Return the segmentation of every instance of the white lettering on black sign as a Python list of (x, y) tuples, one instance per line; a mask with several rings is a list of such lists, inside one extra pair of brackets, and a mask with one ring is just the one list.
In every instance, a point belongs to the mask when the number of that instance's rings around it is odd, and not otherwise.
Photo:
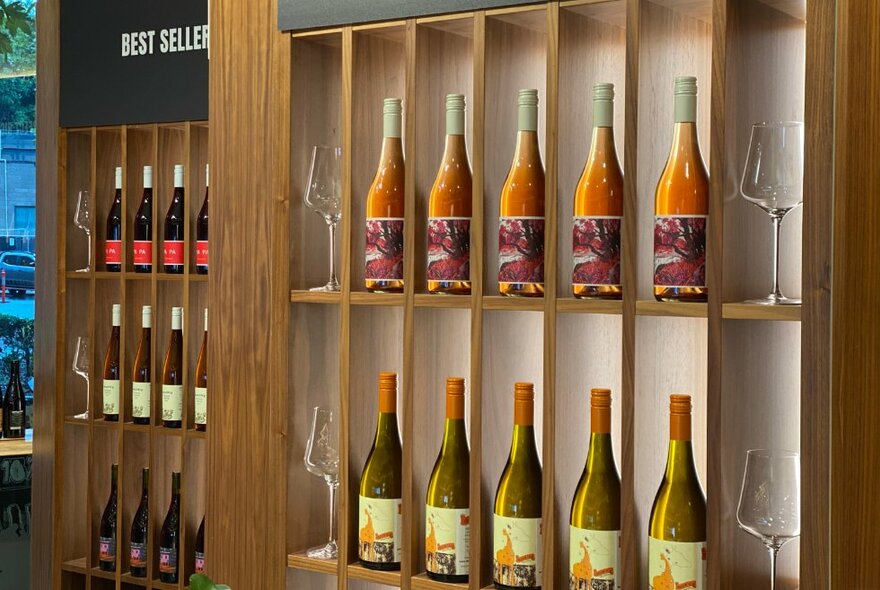
[(158, 31), (152, 30), (121, 33), (121, 57), (131, 57), (147, 55), (153, 55), (157, 49), (161, 54), (207, 50), (209, 43), (209, 29), (208, 25), (191, 26), (162, 29)]

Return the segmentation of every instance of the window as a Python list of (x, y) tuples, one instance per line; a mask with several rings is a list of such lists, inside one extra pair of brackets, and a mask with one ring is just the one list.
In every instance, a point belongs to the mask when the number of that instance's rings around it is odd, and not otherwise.
[(35, 206), (28, 206), (16, 205), (14, 208), (14, 229), (19, 231), (23, 230), (33, 232), (36, 226), (36, 210)]

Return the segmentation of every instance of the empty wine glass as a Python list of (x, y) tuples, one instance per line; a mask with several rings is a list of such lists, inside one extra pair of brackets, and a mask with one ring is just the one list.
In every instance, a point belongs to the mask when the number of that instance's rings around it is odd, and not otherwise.
[(315, 146), (313, 150), (308, 182), (304, 195), (304, 203), (322, 217), (328, 226), (330, 237), (330, 276), (328, 281), (324, 286), (310, 289), (314, 291), (333, 292), (339, 291), (339, 284), (336, 273), (336, 254), (335, 250), (336, 232), (336, 227), (342, 216), (341, 205), (340, 172), (341, 147)]
[(737, 515), (738, 525), (748, 533), (762, 540), (769, 552), (771, 561), (771, 590), (775, 590), (777, 552), (784, 544), (800, 535), (800, 460), (797, 452), (759, 449), (748, 451)]
[(91, 234), (91, 197), (89, 191), (85, 190), (81, 190), (78, 194), (77, 206), (74, 216), (74, 222), (75, 226), (83, 230), (87, 234), (88, 248), (88, 263), (86, 267), (78, 269), (76, 272), (88, 272), (91, 268), (92, 249)]
[(327, 560), (336, 558), (338, 552), (335, 537), (335, 497), (338, 484), (339, 454), (338, 450), (339, 432), (336, 416), (332, 410), (324, 407), (314, 407), (313, 412), (311, 430), (305, 449), (304, 462), (307, 469), (310, 473), (323, 477), (329, 489), (329, 510), (330, 514), (328, 542), (322, 546), (307, 550), (307, 557)]
[(770, 215), (774, 230), (773, 243), (773, 291), (765, 298), (747, 301), (759, 304), (801, 304), (801, 299), (787, 298), (781, 292), (779, 286), (779, 238), (782, 221), (786, 214), (803, 203), (803, 163), (804, 135), (803, 122), (779, 122), (775, 123), (759, 123), (752, 126), (749, 149), (742, 178), (741, 191), (745, 199), (759, 207)]
[(85, 380), (86, 384), (86, 407), (85, 411), (74, 416), (77, 419), (89, 419), (90, 397), (89, 370), (90, 363), (89, 358), (89, 341), (88, 337), (78, 337), (76, 349), (73, 362), (73, 371)]

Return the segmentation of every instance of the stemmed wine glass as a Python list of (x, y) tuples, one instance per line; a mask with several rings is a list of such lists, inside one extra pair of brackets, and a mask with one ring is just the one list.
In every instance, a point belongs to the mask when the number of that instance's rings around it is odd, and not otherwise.
[(340, 172), (341, 147), (315, 146), (313, 150), (308, 182), (304, 195), (304, 203), (324, 219), (328, 226), (330, 237), (330, 277), (325, 286), (310, 289), (311, 291), (334, 292), (340, 290), (336, 272), (335, 250), (336, 232), (336, 227), (342, 216), (341, 205)]
[(773, 123), (759, 123), (752, 126), (749, 149), (742, 178), (741, 191), (745, 199), (761, 208), (770, 215), (774, 230), (773, 245), (773, 290), (766, 298), (747, 301), (750, 303), (770, 305), (780, 304), (785, 305), (800, 304), (802, 300), (785, 297), (779, 289), (779, 238), (782, 221), (787, 213), (803, 203), (803, 163), (804, 135), (803, 122), (778, 122)]
[(86, 384), (86, 408), (84, 412), (78, 414), (73, 418), (82, 419), (89, 419), (90, 399), (89, 368), (90, 364), (89, 359), (89, 341), (88, 337), (78, 337), (76, 349), (73, 362), (73, 371), (85, 380)]
[(91, 226), (90, 222), (91, 216), (91, 197), (89, 191), (85, 190), (81, 190), (78, 194), (77, 206), (74, 215), (74, 222), (75, 226), (83, 230), (87, 234), (88, 248), (88, 263), (86, 267), (78, 269), (76, 272), (88, 272), (91, 268), (92, 249), (91, 234)]
[(339, 454), (338, 450), (339, 432), (336, 416), (332, 410), (324, 407), (314, 407), (313, 412), (311, 431), (305, 448), (304, 462), (307, 469), (310, 473), (323, 477), (329, 489), (329, 506), (330, 514), (328, 542), (322, 546), (307, 550), (307, 556), (311, 558), (330, 560), (337, 557), (337, 544), (335, 538), (335, 496), (338, 485)]
[(797, 452), (759, 449), (748, 451), (737, 515), (738, 525), (748, 533), (762, 540), (769, 552), (771, 561), (771, 590), (775, 589), (777, 553), (784, 544), (800, 535), (800, 460)]

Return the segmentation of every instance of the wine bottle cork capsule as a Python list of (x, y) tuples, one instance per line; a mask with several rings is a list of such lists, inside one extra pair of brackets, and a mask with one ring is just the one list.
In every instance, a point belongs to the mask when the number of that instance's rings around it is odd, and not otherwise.
[(464, 378), (456, 377), (449, 377), (446, 382), (446, 410), (448, 419), (464, 419)]
[(692, 404), (690, 395), (672, 394), (670, 397), (670, 440), (689, 441), (692, 437), (692, 431), (691, 414)]
[(515, 384), (514, 421), (514, 425), (529, 426), (534, 424), (534, 385), (531, 383), (519, 382)]
[(591, 432), (596, 433), (603, 434), (611, 432), (611, 390), (606, 388), (593, 388), (591, 391)]
[(397, 374), (393, 372), (380, 372), (379, 377), (379, 411), (383, 413), (395, 413), (397, 408)]

